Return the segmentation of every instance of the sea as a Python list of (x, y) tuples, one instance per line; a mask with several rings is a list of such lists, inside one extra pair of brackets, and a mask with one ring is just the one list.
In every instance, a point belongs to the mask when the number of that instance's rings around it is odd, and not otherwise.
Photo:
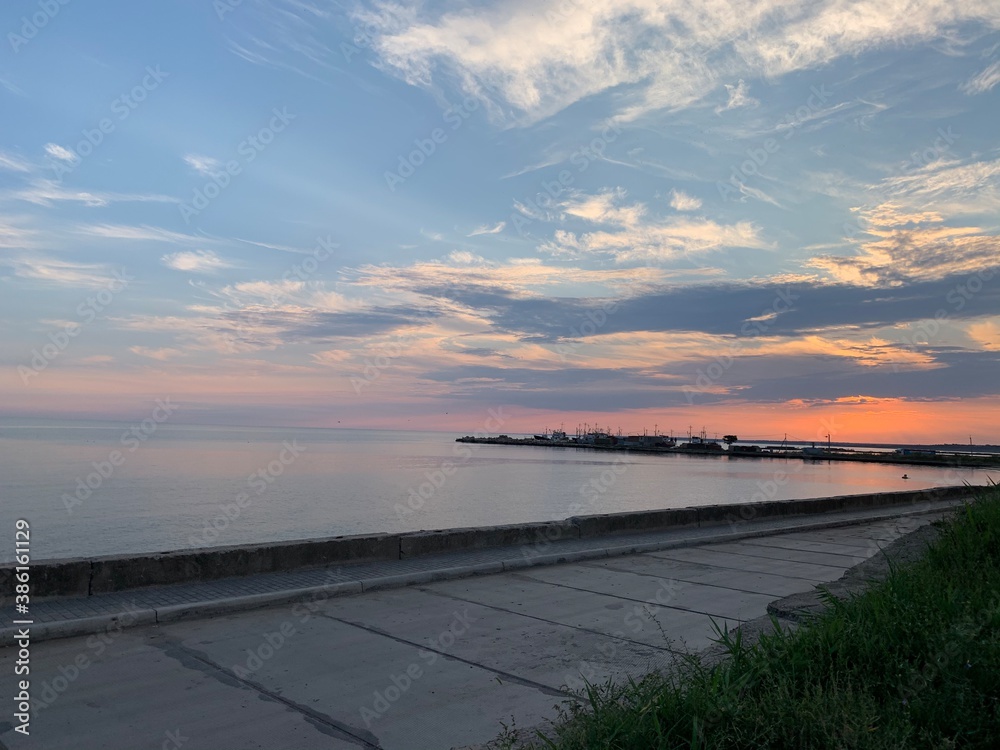
[(0, 548), (0, 562), (13, 560), (15, 522), (22, 518), (30, 523), (33, 560), (154, 552), (345, 535), (547, 521), (588, 514), (853, 494), (971, 483), (979, 486), (999, 477), (997, 471), (856, 463), (701, 456), (607, 453), (576, 449), (455, 443), (455, 433), (378, 430), (188, 426), (148, 421), (141, 424), (102, 422), (29, 422), (0, 424), (0, 532), (9, 538)]

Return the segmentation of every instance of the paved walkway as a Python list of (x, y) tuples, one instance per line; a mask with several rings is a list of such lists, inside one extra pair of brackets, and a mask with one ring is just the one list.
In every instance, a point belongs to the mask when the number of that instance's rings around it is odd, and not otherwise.
[[(769, 601), (833, 580), (895, 538), (942, 515), (938, 512), (889, 516), (878, 510), (824, 517), (588, 540), (567, 540), (540, 550), (495, 550), (170, 587), (40, 603), (33, 610), (39, 632), (55, 635), (66, 626), (100, 634), (32, 643), (31, 690), (36, 706), (29, 739), (13, 731), (8, 708), (0, 718), (0, 747), (19, 748), (233, 748), (333, 748), (440, 749), (487, 741), (500, 732), (502, 722), (528, 727), (556, 715), (555, 707), (586, 679), (598, 682), (636, 677), (671, 663), (679, 653), (709, 645), (714, 623), (731, 627), (764, 614)], [(16, 650), (0, 649), (0, 695), (13, 687)], [(261, 597), (286, 601), (285, 605), (237, 611), (261, 604)], [(472, 567), (497, 574), (454, 578)], [(186, 622), (171, 620), (210, 612), (224, 614)], [(155, 625), (121, 629), (147, 620)], [(542, 566), (559, 558), (577, 561)]]

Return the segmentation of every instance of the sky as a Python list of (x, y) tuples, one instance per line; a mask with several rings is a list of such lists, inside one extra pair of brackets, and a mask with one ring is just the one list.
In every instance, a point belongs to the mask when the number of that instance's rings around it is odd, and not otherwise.
[(563, 0), (327, 3), (314, 0), (177, 0), (161, 3), (11, 0), (0, 14), (0, 419), (141, 419), (169, 399), (179, 423), (446, 430), (466, 434), (603, 426), (625, 431), (698, 432), (809, 440), (1000, 443), (1000, 5), (994, 0), (762, 0)]

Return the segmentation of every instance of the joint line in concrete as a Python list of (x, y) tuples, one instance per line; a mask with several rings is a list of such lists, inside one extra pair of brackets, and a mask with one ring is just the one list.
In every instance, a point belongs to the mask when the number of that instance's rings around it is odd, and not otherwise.
[(400, 637), (371, 626), (334, 616), (320, 610), (317, 614), (344, 625), (352, 626), (373, 634), (388, 638), (397, 642), (439, 654), (443, 658), (457, 661), (495, 674), (505, 678), (509, 681), (526, 687), (530, 687), (549, 695), (573, 698), (571, 693), (536, 682), (505, 671), (496, 669), (436, 648)]

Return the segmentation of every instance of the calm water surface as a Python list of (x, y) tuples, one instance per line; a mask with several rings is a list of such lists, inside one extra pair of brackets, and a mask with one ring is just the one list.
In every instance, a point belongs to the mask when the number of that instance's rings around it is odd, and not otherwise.
[[(0, 426), (0, 527), (12, 541), (15, 519), (24, 518), (31, 522), (34, 559), (161, 551), (200, 546), (226, 545), (374, 532), (392, 532), (560, 519), (582, 514), (824, 496), (969, 483), (985, 485), (989, 472), (915, 467), (668, 455), (604, 455), (585, 450), (456, 444), (455, 435), (439, 433), (279, 428), (273, 429), (160, 425), (144, 442), (128, 435), (130, 424), (80, 423)], [(0, 547), (0, 560), (12, 560), (13, 541)]]

